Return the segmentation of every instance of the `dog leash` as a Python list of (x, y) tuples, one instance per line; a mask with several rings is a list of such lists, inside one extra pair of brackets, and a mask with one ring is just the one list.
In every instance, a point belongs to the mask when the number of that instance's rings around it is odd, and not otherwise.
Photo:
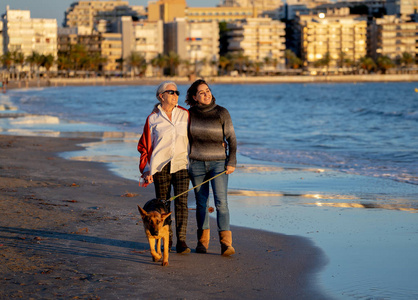
[(187, 193), (196, 188), (218, 177), (227, 172), (227, 170), (226, 170), (222, 172), (209, 179), (199, 184), (188, 190), (177, 195), (172, 197), (167, 200), (165, 200), (165, 204), (167, 202), (169, 202), (182, 195)]

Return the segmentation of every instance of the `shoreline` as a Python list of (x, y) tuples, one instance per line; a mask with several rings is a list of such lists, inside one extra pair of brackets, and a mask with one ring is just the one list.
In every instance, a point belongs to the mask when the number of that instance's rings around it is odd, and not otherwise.
[[(256, 76), (252, 77), (232, 76), (209, 76), (204, 79), (213, 84), (279, 84), (302, 83), (352, 83), (375, 82), (418, 82), (418, 74), (368, 74), (366, 75), (320, 75), (314, 76), (310, 75), (288, 76)], [(107, 79), (104, 77), (98, 77), (94, 78), (52, 78), (48, 80), (44, 79), (24, 80), (11, 80), (7, 85), (7, 89), (21, 89), (34, 88), (55, 87), (78, 86), (101, 86), (124, 85), (157, 85), (163, 81), (169, 80), (175, 82), (180, 85), (186, 85), (190, 84), (194, 81), (186, 77), (172, 77), (150, 78), (115, 78)]]
[[(72, 297), (117, 299), (158, 298), (167, 299), (180, 298), (198, 299), (254, 298), (263, 297), (281, 299), (330, 299), (320, 289), (317, 281), (318, 273), (326, 263), (325, 254), (307, 238), (285, 235), (233, 226), (234, 244), (238, 254), (228, 258), (220, 256), (215, 220), (211, 219), (211, 241), (208, 255), (195, 254), (182, 255), (170, 252), (170, 266), (166, 268), (152, 262), (147, 243), (136, 207), (153, 198), (153, 187), (139, 188), (137, 182), (121, 178), (108, 171), (105, 165), (100, 163), (72, 161), (58, 157), (56, 153), (82, 149), (78, 144), (89, 141), (81, 138), (55, 138), (0, 135), (1, 191), (3, 200), (0, 205), (3, 216), (0, 220), (2, 254), (0, 268), (2, 272), (0, 298), (17, 297), (47, 298)], [(189, 210), (188, 245), (193, 249), (196, 244), (196, 225), (193, 210)], [(189, 203), (193, 202), (194, 196), (189, 194)], [(135, 197), (126, 197), (130, 193)]]

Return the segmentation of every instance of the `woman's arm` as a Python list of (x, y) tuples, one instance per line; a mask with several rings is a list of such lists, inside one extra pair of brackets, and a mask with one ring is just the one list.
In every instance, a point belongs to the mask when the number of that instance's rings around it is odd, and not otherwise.
[(142, 174), (142, 178), (144, 178), (145, 182), (142, 186), (146, 187), (148, 184), (154, 182), (151, 174), (150, 176), (150, 170), (149, 163), (151, 158), (152, 152), (152, 147), (151, 130), (149, 124), (149, 117), (148, 117), (144, 126), (143, 133), (140, 138), (138, 142), (137, 149), (141, 154), (140, 158), (139, 167), (140, 173)]

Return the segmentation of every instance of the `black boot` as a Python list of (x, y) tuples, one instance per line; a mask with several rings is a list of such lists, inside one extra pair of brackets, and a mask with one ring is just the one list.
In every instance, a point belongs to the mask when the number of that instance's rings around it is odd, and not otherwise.
[(178, 241), (176, 247), (176, 252), (179, 253), (183, 254), (190, 253), (191, 251), (189, 247), (187, 245), (185, 241)]

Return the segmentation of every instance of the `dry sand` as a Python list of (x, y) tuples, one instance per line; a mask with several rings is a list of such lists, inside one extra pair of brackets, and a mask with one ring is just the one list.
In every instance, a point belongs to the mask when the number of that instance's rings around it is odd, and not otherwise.
[[(139, 188), (136, 182), (117, 177), (106, 170), (105, 165), (98, 163), (68, 161), (57, 156), (57, 152), (80, 149), (77, 144), (87, 141), (77, 138), (60, 138), (0, 136), (0, 299), (20, 298), (29, 299), (214, 299), (328, 299), (321, 291), (314, 279), (326, 262), (325, 254), (307, 239), (236, 227), (232, 228), (234, 243), (237, 253), (231, 257), (221, 257), (215, 221), (211, 220), (211, 242), (208, 254), (178, 254), (171, 251), (169, 259), (170, 266), (164, 267), (152, 261), (148, 246), (136, 205), (142, 205), (154, 195), (153, 187)], [(189, 210), (188, 243), (192, 250), (196, 244), (196, 227), (194, 211)], [(195, 201), (190, 193), (189, 202)]]

